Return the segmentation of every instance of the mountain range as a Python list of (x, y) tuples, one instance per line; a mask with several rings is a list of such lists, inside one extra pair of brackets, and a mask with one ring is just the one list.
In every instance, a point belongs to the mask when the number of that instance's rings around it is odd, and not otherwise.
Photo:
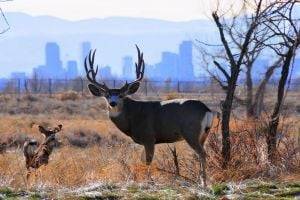
[[(208, 20), (199, 20), (176, 22), (153, 19), (121, 17), (114, 17), (99, 19), (90, 19), (78, 21), (70, 21), (50, 16), (32, 16), (27, 14), (13, 12), (15, 13), (5, 13), (7, 19), (10, 25), (10, 30), (0, 36), (0, 77), (8, 77), (12, 71), (25, 71), (29, 76), (33, 67), (45, 64), (45, 46), (47, 42), (56, 42), (60, 47), (61, 59), (65, 67), (67, 60), (76, 60), (79, 65), (79, 71), (83, 71), (82, 62), (83, 57), (81, 46), (82, 42), (88, 41), (92, 43), (92, 48), (98, 48), (96, 61), (100, 66), (111, 65), (114, 74), (120, 74), (122, 69), (122, 57), (127, 56), (132, 56), (136, 60), (136, 50), (134, 46), (137, 43), (144, 53), (145, 63), (152, 64), (158, 63), (161, 59), (161, 53), (165, 51), (169, 51), (177, 53), (179, 44), (184, 40), (196, 41), (196, 39), (210, 43), (219, 43), (219, 35), (212, 21)], [(194, 70), (196, 75), (204, 71), (201, 67), (199, 57), (196, 50), (194, 56)], [(296, 76), (300, 76), (300, 59), (296, 59), (297, 64), (294, 70)], [(254, 76), (260, 77), (263, 68), (259, 67), (258, 72), (254, 72)]]
[(70, 21), (49, 16), (32, 16), (22, 13), (5, 13), (10, 25), (11, 29), (0, 37), (0, 58), (1, 76), (7, 76), (12, 71), (25, 71), (30, 74), (32, 68), (45, 63), (44, 47), (47, 42), (57, 42), (60, 46), (61, 57), (64, 64), (69, 60), (77, 60), (80, 64), (82, 60), (81, 49), (81, 42), (88, 41), (92, 43), (92, 48), (98, 48), (97, 61), (100, 65), (111, 65), (114, 73), (121, 73), (121, 60), (123, 56), (129, 55), (136, 58), (136, 52), (134, 44), (138, 44), (145, 54), (145, 61), (149, 64), (153, 64), (160, 61), (161, 53), (164, 51), (178, 52), (178, 45), (184, 40), (192, 40), (199, 39), (207, 41), (215, 41), (217, 31), (211, 21), (207, 20), (199, 20), (180, 22), (175, 22), (152, 19), (120, 17), (115, 17), (99, 19), (92, 19), (77, 21)]

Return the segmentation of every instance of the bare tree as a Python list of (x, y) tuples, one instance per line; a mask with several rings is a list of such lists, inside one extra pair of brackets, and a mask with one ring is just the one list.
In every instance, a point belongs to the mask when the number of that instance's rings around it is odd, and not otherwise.
[[(221, 77), (217, 74), (209, 71), (210, 75), (214, 78), (226, 93), (225, 99), (222, 103), (222, 135), (223, 139), (222, 143), (223, 167), (226, 167), (230, 158), (229, 121), (234, 99), (241, 104), (246, 106), (248, 117), (259, 116), (262, 110), (265, 90), (267, 84), (275, 70), (280, 67), (282, 71), (278, 87), (277, 102), (272, 115), (270, 125), (270, 130), (267, 139), (270, 158), (273, 155), (276, 148), (276, 130), (277, 130), (280, 111), (283, 101), (284, 90), (289, 72), (289, 68), (295, 55), (295, 51), (299, 45), (299, 28), (297, 24), (297, 20), (293, 19), (293, 8), (297, 2), (296, 0), (282, 1), (254, 0), (244, 0), (244, 5), (240, 12), (236, 16), (226, 19), (224, 16), (220, 17), (218, 11), (213, 12), (212, 16), (220, 34), (221, 45), (211, 45), (200, 41), (200, 44), (206, 46), (215, 46), (218, 50), (215, 54), (211, 53), (207, 53), (207, 49), (200, 48), (205, 62), (209, 65), (211, 59), (216, 67), (217, 71), (221, 73)], [(272, 64), (268, 66), (254, 94), (253, 80), (251, 75), (254, 62), (266, 51), (274, 50), (276, 57)], [(235, 93), (237, 83), (240, 72), (244, 68), (246, 75), (246, 86), (247, 90), (245, 99), (239, 98)], [(208, 62), (207, 58), (207, 54), (210, 59)], [(253, 12), (249, 12), (250, 7)]]
[[(212, 13), (212, 17), (217, 27), (219, 33), (221, 44), (219, 48), (221, 53), (220, 56), (214, 58), (213, 62), (219, 71), (223, 76), (226, 81), (222, 81), (213, 74), (210, 74), (217, 80), (220, 85), (226, 92), (225, 100), (223, 101), (221, 106), (222, 112), (222, 145), (223, 167), (226, 168), (230, 159), (230, 132), (229, 125), (232, 108), (233, 101), (235, 98), (235, 92), (238, 79), (241, 70), (245, 59), (249, 52), (249, 50), (253, 41), (253, 36), (256, 32), (260, 23), (261, 16), (264, 14), (264, 9), (262, 5), (263, 0), (257, 1), (253, 0), (251, 6), (256, 8), (252, 13), (247, 15), (247, 11), (246, 7), (250, 5), (246, 5), (250, 2), (245, 1), (244, 5), (239, 14), (237, 15), (241, 15), (247, 16), (247, 24), (239, 24), (241, 28), (239, 30), (235, 30), (234, 25), (237, 21), (238, 16), (231, 19), (227, 19), (223, 16), (221, 16), (217, 10)], [(241, 34), (244, 37), (240, 37), (238, 42), (235, 41), (235, 37), (230, 37), (236, 34), (237, 35)], [(228, 29), (229, 26), (232, 29)]]
[[(5, 24), (6, 27), (7, 25), (7, 28), (5, 28), (2, 30), (0, 30), (0, 34), (2, 34), (6, 32), (10, 29), (10, 24), (9, 24), (7, 19), (2, 10), (0, 6), (0, 16), (3, 20)], [(0, 0), (0, 2), (11, 1), (9, 0)]]
[[(262, 57), (265, 57), (267, 52), (263, 42), (271, 36), (271, 30), (266, 26), (258, 25), (254, 30), (251, 37), (240, 68), (241, 72), (245, 72), (245, 81), (246, 93), (244, 98), (234, 94), (234, 100), (241, 105), (246, 107), (246, 111), (247, 117), (251, 117), (257, 118), (260, 116), (263, 109), (264, 95), (267, 84), (271, 78), (275, 70), (279, 68), (283, 58), (274, 59), (269, 65), (263, 66), (258, 66), (261, 68), (266, 68), (263, 76), (257, 85), (254, 85), (254, 79), (252, 75), (255, 62)], [(214, 44), (214, 45), (205, 43), (198, 41), (200, 45), (200, 52), (207, 65), (207, 70), (210, 75), (221, 87), (225, 92), (229, 89), (225, 83), (228, 82), (228, 67), (225, 66), (230, 64), (230, 58), (225, 54), (224, 48), (220, 48), (220, 45)], [(223, 28), (224, 34), (228, 39), (229, 48), (238, 55), (238, 52), (242, 52), (243, 44), (247, 36), (246, 31), (251, 25), (253, 21), (253, 16), (248, 16), (247, 7), (252, 6), (257, 6), (260, 4), (255, 4), (256, 1), (253, 0), (251, 5), (248, 1), (244, 1), (244, 12), (240, 12), (229, 20), (223, 20), (222, 24)], [(219, 70), (224, 76), (218, 76), (209, 68), (211, 59), (213, 63), (218, 69), (223, 68), (222, 70)], [(263, 16), (268, 14), (268, 10), (272, 4), (266, 5), (267, 1), (263, 1), (265, 6), (263, 11), (261, 11), (260, 19), (256, 18), (258, 22)], [(207, 47), (213, 47), (218, 51), (209, 52)], [(202, 48), (203, 44), (205, 48)], [(223, 73), (227, 71), (227, 74)]]
[(266, 17), (263, 22), (266, 27), (271, 30), (272, 33), (271, 36), (276, 35), (276, 41), (273, 37), (269, 37), (268, 40), (264, 41), (263, 44), (274, 51), (282, 60), (281, 69), (281, 74), (278, 85), (277, 92), (277, 97), (276, 101), (269, 123), (269, 128), (267, 138), (268, 151), (268, 155), (269, 161), (274, 162), (276, 158), (277, 131), (283, 103), (284, 103), (284, 97), (286, 94), (285, 90), (289, 74), (291, 69), (290, 69), (293, 65), (293, 61), (296, 55), (296, 52), (300, 45), (300, 21), (294, 14), (295, 6), (299, 6), (300, 2), (296, 0), (289, 0), (285, 1), (276, 1), (273, 6), (270, 10), (271, 15)]

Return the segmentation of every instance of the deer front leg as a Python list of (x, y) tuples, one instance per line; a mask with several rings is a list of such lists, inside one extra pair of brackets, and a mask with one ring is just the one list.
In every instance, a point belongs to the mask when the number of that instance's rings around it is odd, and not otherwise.
[(150, 165), (153, 159), (155, 146), (154, 142), (149, 143), (145, 144), (144, 145), (144, 151), (142, 156), (142, 160), (145, 161), (145, 162), (148, 167), (147, 172), (147, 176), (149, 180), (152, 180), (151, 175), (150, 169)]

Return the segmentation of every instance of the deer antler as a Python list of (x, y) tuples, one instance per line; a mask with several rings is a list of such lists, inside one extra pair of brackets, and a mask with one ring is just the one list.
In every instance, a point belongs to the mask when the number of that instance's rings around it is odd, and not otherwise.
[(142, 54), (138, 46), (136, 45), (135, 45), (137, 49), (138, 55), (138, 63), (135, 63), (136, 71), (136, 80), (133, 82), (141, 81), (143, 79), (144, 75), (145, 64), (144, 61), (143, 56), (143, 52)]
[(143, 57), (143, 52), (142, 54), (138, 46), (136, 45), (135, 44), (138, 54), (138, 62), (135, 63), (136, 73), (136, 80), (132, 81), (134, 82), (127, 83), (126, 81), (125, 85), (121, 88), (121, 90), (125, 90), (129, 87), (128, 86), (137, 82), (140, 82), (143, 78), (144, 77), (145, 63)]
[(90, 82), (101, 89), (105, 91), (108, 91), (109, 89), (104, 82), (102, 85), (101, 83), (97, 82), (96, 77), (96, 76), (98, 72), (98, 65), (96, 66), (96, 70), (94, 70), (94, 63), (96, 50), (92, 51), (91, 49), (88, 56), (86, 56), (84, 65), (85, 67), (87, 78)]

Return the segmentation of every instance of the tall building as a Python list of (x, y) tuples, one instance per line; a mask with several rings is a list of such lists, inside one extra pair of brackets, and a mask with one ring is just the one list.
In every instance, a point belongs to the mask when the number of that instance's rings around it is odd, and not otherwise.
[(129, 80), (134, 78), (134, 71), (133, 60), (131, 56), (125, 56), (124, 58), (123, 56), (122, 63), (122, 68), (123, 66), (122, 71), (123, 69), (122, 75), (124, 79), (128, 79)]
[(24, 90), (25, 82), (27, 78), (26, 74), (24, 73), (26, 72), (12, 72), (10, 76), (11, 79), (15, 81), (16, 87), (17, 88), (21, 89), (19, 90)]
[(62, 62), (60, 59), (60, 49), (58, 44), (54, 42), (50, 42), (46, 44), (46, 66), (48, 73), (48, 77), (51, 78), (64, 78), (64, 70), (62, 66)]
[(184, 41), (180, 44), (179, 49), (179, 75), (180, 75), (179, 79), (185, 81), (190, 81), (195, 79), (194, 75), (193, 56), (193, 45), (192, 41)]
[(178, 69), (179, 66), (177, 65), (179, 64), (178, 61), (179, 61), (178, 56), (176, 53), (168, 52), (163, 52), (162, 55), (162, 60), (160, 64), (160, 73), (162, 77), (164, 77), (165, 81), (167, 79), (176, 80), (179, 78)]
[(89, 53), (91, 49), (91, 43), (87, 41), (83, 42), (82, 41), (81, 48), (81, 67), (82, 65), (80, 72), (80, 74), (85, 74), (85, 71), (83, 65), (84, 67), (84, 64), (86, 56), (88, 56)]
[(67, 62), (66, 78), (69, 79), (73, 79), (77, 77), (78, 75), (78, 71), (77, 62), (73, 60), (71, 60)]
[(43, 78), (53, 78), (57, 79), (64, 78), (65, 74), (65, 72), (62, 65), (62, 61), (60, 59), (60, 49), (58, 44), (54, 42), (50, 42), (46, 44), (45, 51), (45, 65), (41, 65), (34, 69), (34, 73), (36, 73), (38, 77)]
[(153, 79), (166, 80), (170, 80), (177, 81), (175, 80), (187, 81), (191, 81), (195, 79), (194, 73), (193, 58), (193, 46), (192, 41), (184, 41), (180, 44), (179, 49), (179, 53), (167, 52), (162, 52), (161, 62), (153, 66), (149, 69), (149, 73), (148, 77)]
[(25, 72), (12, 72), (10, 76), (11, 79), (15, 79), (24, 80), (26, 79), (26, 75)]
[(110, 66), (107, 66), (99, 68), (99, 74), (101, 75), (101, 79), (105, 80), (109, 80), (112, 79), (111, 67)]

